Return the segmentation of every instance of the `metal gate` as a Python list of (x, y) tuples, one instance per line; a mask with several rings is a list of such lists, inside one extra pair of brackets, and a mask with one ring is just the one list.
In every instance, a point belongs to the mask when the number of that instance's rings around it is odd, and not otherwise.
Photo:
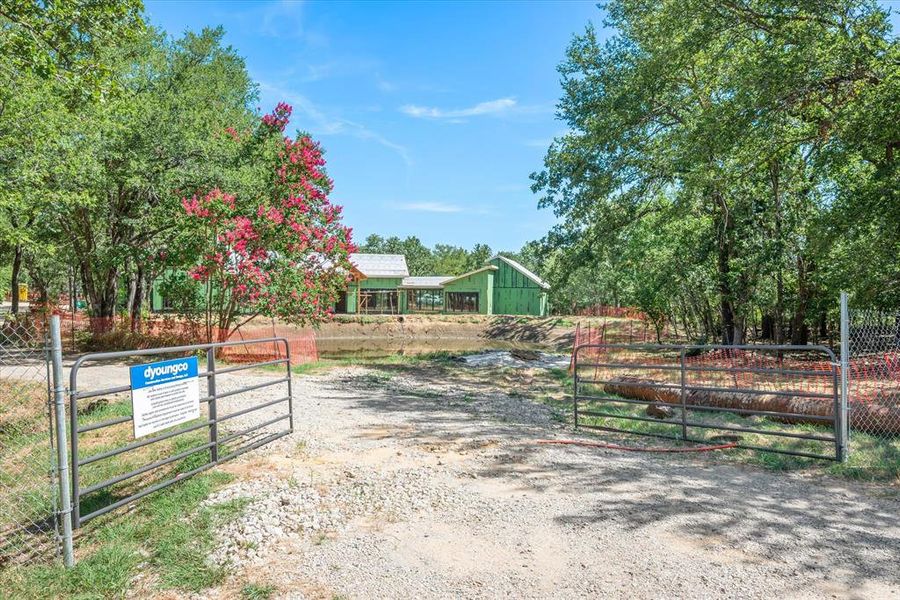
[(742, 345), (583, 344), (575, 348), (573, 357), (575, 427), (703, 443), (728, 440), (740, 448), (821, 459), (842, 460), (846, 454), (845, 433), (845, 411), (841, 401), (839, 365), (832, 351), (824, 346)]
[(6, 315), (0, 319), (0, 568), (55, 557), (58, 545), (57, 520), (56, 457), (51, 422), (47, 332), (43, 322), (26, 315)]
[[(69, 401), (71, 428), (72, 496), (73, 502), (72, 522), (75, 527), (230, 459), (292, 433), (294, 424), (289, 345), (285, 337), (255, 340), (204, 344), (132, 351), (85, 354), (76, 361), (70, 373)], [(127, 378), (128, 368), (123, 362), (150, 357), (165, 358), (199, 355), (205, 356), (206, 368), (197, 375), (206, 382), (206, 395), (199, 400), (203, 408), (200, 418), (168, 429), (158, 435), (136, 439), (131, 434), (132, 406), (127, 397), (133, 389)], [(283, 358), (221, 367), (216, 354), (237, 345), (277, 345)], [(281, 377), (257, 376), (247, 385), (247, 370), (260, 368), (285, 369)], [(240, 372), (240, 379), (231, 378)]]

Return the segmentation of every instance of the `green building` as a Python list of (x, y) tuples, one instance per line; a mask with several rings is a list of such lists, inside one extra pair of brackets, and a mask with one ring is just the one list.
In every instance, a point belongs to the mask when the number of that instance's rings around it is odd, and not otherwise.
[(513, 259), (497, 255), (488, 260), (482, 268), (457, 276), (438, 276), (410, 277), (404, 255), (394, 254), (360, 254), (350, 255), (351, 262), (354, 266), (353, 281), (335, 306), (336, 313), (359, 314), (463, 313), (526, 315), (545, 316), (548, 312), (548, 284)]
[[(548, 285), (533, 273), (512, 259), (497, 255), (488, 260), (482, 268), (457, 276), (440, 276), (410, 277), (405, 256), (397, 254), (371, 254), (357, 253), (350, 256), (353, 266), (352, 281), (335, 306), (335, 313), (355, 314), (467, 313), (491, 315), (496, 314), (544, 316), (548, 314)], [(152, 299), (152, 311), (163, 312), (174, 308), (159, 291), (158, 286), (153, 286)]]

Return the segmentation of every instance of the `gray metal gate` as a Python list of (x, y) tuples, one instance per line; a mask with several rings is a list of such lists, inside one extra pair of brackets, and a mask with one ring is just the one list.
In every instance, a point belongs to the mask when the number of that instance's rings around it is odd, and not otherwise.
[(8, 314), (0, 318), (0, 568), (54, 557), (58, 548), (57, 519), (56, 458), (51, 422), (47, 332), (44, 322), (27, 314), (15, 315)]
[[(91, 353), (78, 358), (70, 373), (69, 406), (70, 410), (73, 517), (75, 527), (230, 459), (290, 434), (294, 426), (289, 344), (283, 337), (257, 340), (216, 343), (120, 352)], [(206, 382), (206, 396), (199, 400), (205, 408), (199, 419), (168, 429), (165, 433), (135, 440), (131, 434), (132, 411), (128, 396), (132, 387), (126, 378), (128, 369), (122, 362), (151, 357), (172, 358), (204, 354), (206, 367), (198, 376)], [(273, 345), (284, 347), (279, 359), (222, 367), (217, 361), (217, 352), (232, 345)], [(285, 369), (282, 377), (261, 376), (247, 384), (245, 371), (260, 368)], [(232, 379), (239, 372), (241, 380)]]
[(740, 448), (822, 459), (842, 460), (846, 454), (838, 363), (832, 351), (824, 346), (755, 345), (733, 346), (709, 345), (612, 344), (586, 344), (575, 347), (573, 359), (574, 393), (574, 415), (576, 427), (704, 443), (727, 439)]

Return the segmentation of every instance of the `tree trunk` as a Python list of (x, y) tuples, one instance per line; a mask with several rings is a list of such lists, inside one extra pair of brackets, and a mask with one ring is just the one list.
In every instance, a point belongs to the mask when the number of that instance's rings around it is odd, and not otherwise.
[(774, 209), (775, 228), (774, 235), (776, 247), (776, 299), (774, 313), (774, 340), (776, 344), (782, 344), (784, 339), (783, 327), (784, 323), (784, 290), (783, 271), (782, 208), (780, 189), (780, 166), (777, 160), (773, 160), (769, 166), (770, 180), (774, 202)]
[(12, 266), (11, 281), (11, 312), (16, 315), (19, 311), (19, 283), (22, 259), (22, 248), (21, 244), (16, 244), (14, 252), (14, 257)]
[(761, 321), (761, 332), (760, 337), (763, 339), (770, 340), (774, 339), (775, 324), (775, 317), (771, 314), (763, 314)]
[(806, 316), (810, 293), (808, 282), (808, 271), (806, 262), (801, 255), (797, 257), (797, 270), (798, 288), (797, 301), (791, 325), (791, 344), (796, 345), (807, 345), (809, 336), (809, 330), (806, 320)]
[(742, 338), (737, 329), (733, 299), (733, 292), (730, 279), (731, 255), (730, 235), (732, 226), (730, 213), (721, 194), (716, 193), (717, 215), (717, 246), (717, 266), (719, 301), (719, 308), (721, 323), (721, 339), (723, 344), (730, 345), (738, 343), (734, 340)]
[(133, 277), (132, 286), (130, 297), (129, 308), (131, 331), (135, 331), (140, 321), (144, 296), (144, 269), (142, 265), (138, 264)]

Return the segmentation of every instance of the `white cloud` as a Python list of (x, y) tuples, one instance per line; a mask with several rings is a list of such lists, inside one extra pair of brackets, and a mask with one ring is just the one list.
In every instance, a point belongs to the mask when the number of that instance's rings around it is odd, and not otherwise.
[(395, 91), (398, 88), (395, 84), (385, 79), (378, 73), (375, 73), (375, 79), (376, 87), (381, 91), (387, 93)]
[(482, 102), (468, 108), (454, 109), (443, 109), (435, 107), (427, 107), (409, 104), (401, 107), (400, 111), (412, 117), (421, 118), (444, 119), (457, 119), (475, 116), (503, 114), (517, 107), (517, 100), (508, 97)]
[(455, 213), (460, 212), (464, 209), (458, 205), (439, 202), (414, 202), (395, 205), (398, 210), (421, 212), (444, 213)]
[(299, 120), (296, 124), (301, 129), (307, 130), (316, 135), (348, 135), (360, 139), (373, 141), (397, 153), (408, 167), (412, 166), (413, 161), (407, 148), (386, 138), (378, 132), (371, 129), (362, 124), (337, 116), (329, 114), (317, 108), (315, 104), (305, 96), (260, 81), (259, 88), (282, 100), (289, 102), (297, 113), (302, 114), (304, 118)]

